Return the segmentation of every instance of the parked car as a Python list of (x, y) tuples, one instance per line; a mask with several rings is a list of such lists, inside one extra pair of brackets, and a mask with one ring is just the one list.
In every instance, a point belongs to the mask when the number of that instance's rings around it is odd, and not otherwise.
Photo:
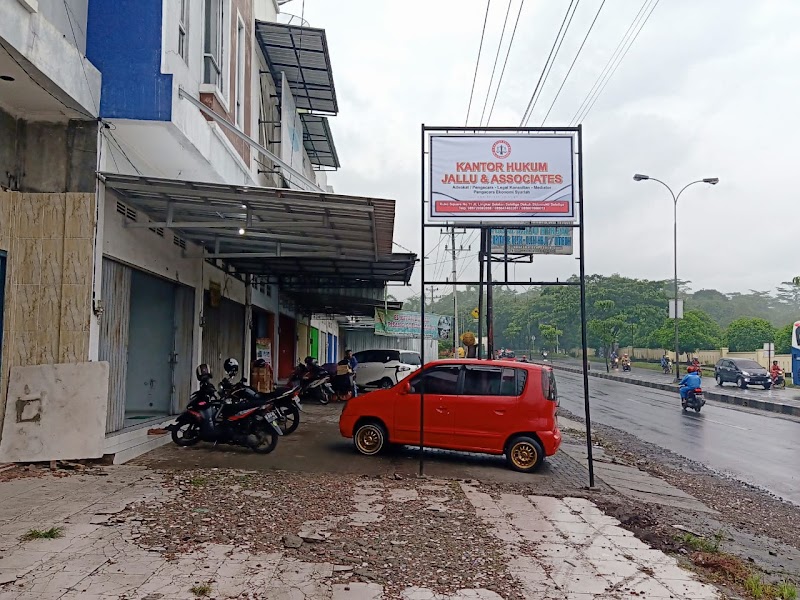
[(483, 361), (472, 359), (451, 359), (431, 362), (420, 372), (388, 389), (376, 391), (350, 400), (340, 416), (339, 426), (342, 436), (353, 439), (356, 450), (365, 455), (376, 455), (391, 444), (419, 445), (421, 392), (424, 385), (424, 421), (423, 442), (426, 447), (500, 455), (505, 455), (508, 464), (512, 469), (523, 472), (536, 471), (546, 456), (552, 456), (559, 448), (561, 436), (557, 423), (558, 400), (555, 377), (551, 367), (509, 360)]
[(772, 384), (770, 375), (767, 370), (754, 360), (737, 358), (722, 358), (715, 364), (715, 378), (719, 387), (728, 382), (737, 384), (740, 388), (745, 389), (750, 385), (759, 385), (768, 390)]
[(386, 389), (390, 388), (413, 372), (420, 368), (421, 364), (420, 353), (412, 351), (402, 350), (380, 349), (382, 350), (368, 350), (357, 352), (353, 354), (358, 362), (356, 369), (356, 382), (359, 388), (376, 387)]

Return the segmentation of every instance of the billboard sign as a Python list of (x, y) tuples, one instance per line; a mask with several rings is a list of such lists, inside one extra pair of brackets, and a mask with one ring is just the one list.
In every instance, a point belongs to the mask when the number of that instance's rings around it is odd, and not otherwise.
[(508, 245), (508, 254), (523, 255), (543, 254), (564, 255), (573, 255), (573, 228), (553, 223), (554, 224), (515, 229), (492, 229), (491, 252), (495, 254), (504, 254), (506, 250), (506, 236)]
[(576, 188), (573, 163), (573, 137), (568, 135), (539, 135), (530, 134), (501, 136), (479, 135), (452, 135), (430, 136), (430, 220), (460, 223), (508, 224), (530, 222), (574, 221)]
[[(303, 157), (304, 148), (303, 141), (303, 126), (288, 82), (285, 73), (282, 73), (281, 114), (281, 146), (280, 158), (296, 171), (300, 173), (305, 173)], [(297, 189), (306, 189), (307, 185), (295, 179), (290, 172), (284, 172), (285, 178)]]
[[(421, 325), (421, 316), (420, 312), (404, 311), (395, 311), (376, 308), (374, 331), (375, 335), (399, 337), (419, 337)], [(452, 338), (453, 317), (426, 313), (425, 318), (425, 339), (444, 340)]]

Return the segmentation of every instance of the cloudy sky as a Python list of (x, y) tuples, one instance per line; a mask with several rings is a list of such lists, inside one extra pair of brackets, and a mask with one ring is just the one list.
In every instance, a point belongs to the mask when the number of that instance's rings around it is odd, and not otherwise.
[[(797, 255), (798, 186), (791, 180), (796, 174), (796, 135), (800, 129), (798, 110), (800, 38), (796, 33), (800, 3), (792, 0), (661, 0), (587, 117), (583, 119), (587, 272), (664, 279), (672, 277), (672, 201), (667, 190), (653, 182), (633, 182), (636, 171), (662, 179), (677, 189), (698, 178), (720, 177), (719, 186), (695, 185), (684, 193), (678, 206), (680, 278), (690, 280), (694, 289), (715, 288), (724, 291), (768, 290), (800, 273)], [(329, 178), (337, 191), (397, 199), (396, 241), (418, 253), (420, 246), (419, 226), (420, 124), (464, 125), (486, 5), (485, 0), (432, 0), (412, 3), (369, 0), (294, 0), (283, 6), (284, 12), (303, 13), (312, 26), (326, 28), (340, 108), (331, 125), (343, 168)], [(518, 126), (570, 1), (566, 0), (524, 0), (519, 25), (491, 121), (492, 126)], [(644, 0), (606, 0), (597, 22), (548, 119), (546, 125), (568, 125), (640, 9)], [(529, 124), (540, 125), (602, 1), (582, 0)], [(469, 124), (479, 124), (509, 0), (492, 0)], [(517, 268), (517, 277), (540, 279), (567, 276), (578, 270), (575, 258), (540, 257), (533, 265)], [(461, 254), (462, 277), (476, 277), (476, 239), (468, 234), (459, 242), (472, 247)], [(489, 102), (493, 96), (520, 0), (513, 0)], [(431, 271), (448, 269), (442, 244), (430, 254)], [(430, 231), (425, 243), (430, 251), (439, 241), (438, 231)]]

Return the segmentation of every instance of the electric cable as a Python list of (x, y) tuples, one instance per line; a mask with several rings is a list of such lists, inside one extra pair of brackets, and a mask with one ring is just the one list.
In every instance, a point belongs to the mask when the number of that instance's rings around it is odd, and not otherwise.
[(491, 0), (487, 0), (487, 2), (482, 31), (480, 40), (478, 53), (469, 100), (467, 112), (465, 119), (465, 127), (467, 126), (473, 98), (476, 82), (479, 65), (485, 33)]
[(560, 86), (541, 124), (543, 127), (550, 114), (559, 96), (575, 65), (588, 38), (591, 33), (596, 22), (605, 4), (606, 0), (602, 0), (602, 1), (588, 30)]
[(507, 50), (503, 65), (492, 102), (488, 117), (487, 116), (486, 125), (488, 126), (491, 120), (496, 102), (502, 82), (510, 54), (514, 41), (517, 29), (520, 19), (525, 0), (521, 0), (514, 27)]
[(497, 52), (494, 61), (489, 83), (487, 87), (487, 92), (480, 118), (479, 125), (483, 125), (483, 120), (486, 110), (497, 65), (502, 46), (503, 41), (507, 27), (508, 19), (510, 13), (513, 0), (509, 0), (501, 32), (500, 39), (498, 43)]
[(579, 6), (581, 0), (577, 0), (574, 8), (570, 16), (563, 34), (559, 42), (552, 60), (547, 68), (538, 94), (534, 101), (527, 119), (526, 120), (526, 126), (533, 115), (533, 112), (538, 101), (541, 97), (548, 77), (554, 65), (563, 43)]
[(519, 127), (524, 126), (526, 120), (529, 112), (531, 109), (537, 92), (541, 84), (547, 64), (548, 64), (554, 52), (558, 40), (565, 25), (571, 9), (575, 1), (576, 0), (571, 0), (570, 4), (568, 7), (561, 25), (554, 41), (547, 59), (530, 99), (527, 107), (524, 112)]
[(582, 116), (581, 121), (587, 117), (596, 102), (622, 62), (633, 45), (657, 6), (660, 0), (656, 0), (654, 3), (652, 8), (643, 21), (641, 25), (614, 68)]

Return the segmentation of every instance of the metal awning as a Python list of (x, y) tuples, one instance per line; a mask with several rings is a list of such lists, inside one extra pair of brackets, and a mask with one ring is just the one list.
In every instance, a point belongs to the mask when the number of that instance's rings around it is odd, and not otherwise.
[(298, 109), (334, 114), (339, 113), (325, 31), (321, 29), (256, 20), (256, 37), (263, 53), (276, 88), (278, 103), (282, 96), (282, 83), (281, 72), (285, 74)]
[(289, 290), (288, 294), (295, 307), (305, 314), (330, 315), (344, 314), (362, 317), (374, 317), (375, 309), (387, 307), (391, 310), (401, 310), (402, 302), (392, 301), (384, 303), (384, 301), (343, 294), (301, 293)]
[(303, 139), (305, 149), (312, 164), (326, 167), (339, 168), (340, 164), (327, 117), (316, 115), (309, 113), (300, 113), (300, 117), (303, 123), (304, 131)]
[(182, 238), (200, 245), (206, 251), (201, 257), (220, 260), (237, 272), (254, 275), (274, 283), (300, 286), (335, 285), (345, 287), (380, 287), (388, 281), (408, 283), (416, 260), (414, 254), (391, 254), (395, 203), (391, 200), (277, 188), (266, 188), (195, 182), (105, 173), (99, 173), (106, 190), (114, 193), (117, 199), (146, 215), (134, 221), (126, 220), (126, 227), (159, 228), (169, 229)]

